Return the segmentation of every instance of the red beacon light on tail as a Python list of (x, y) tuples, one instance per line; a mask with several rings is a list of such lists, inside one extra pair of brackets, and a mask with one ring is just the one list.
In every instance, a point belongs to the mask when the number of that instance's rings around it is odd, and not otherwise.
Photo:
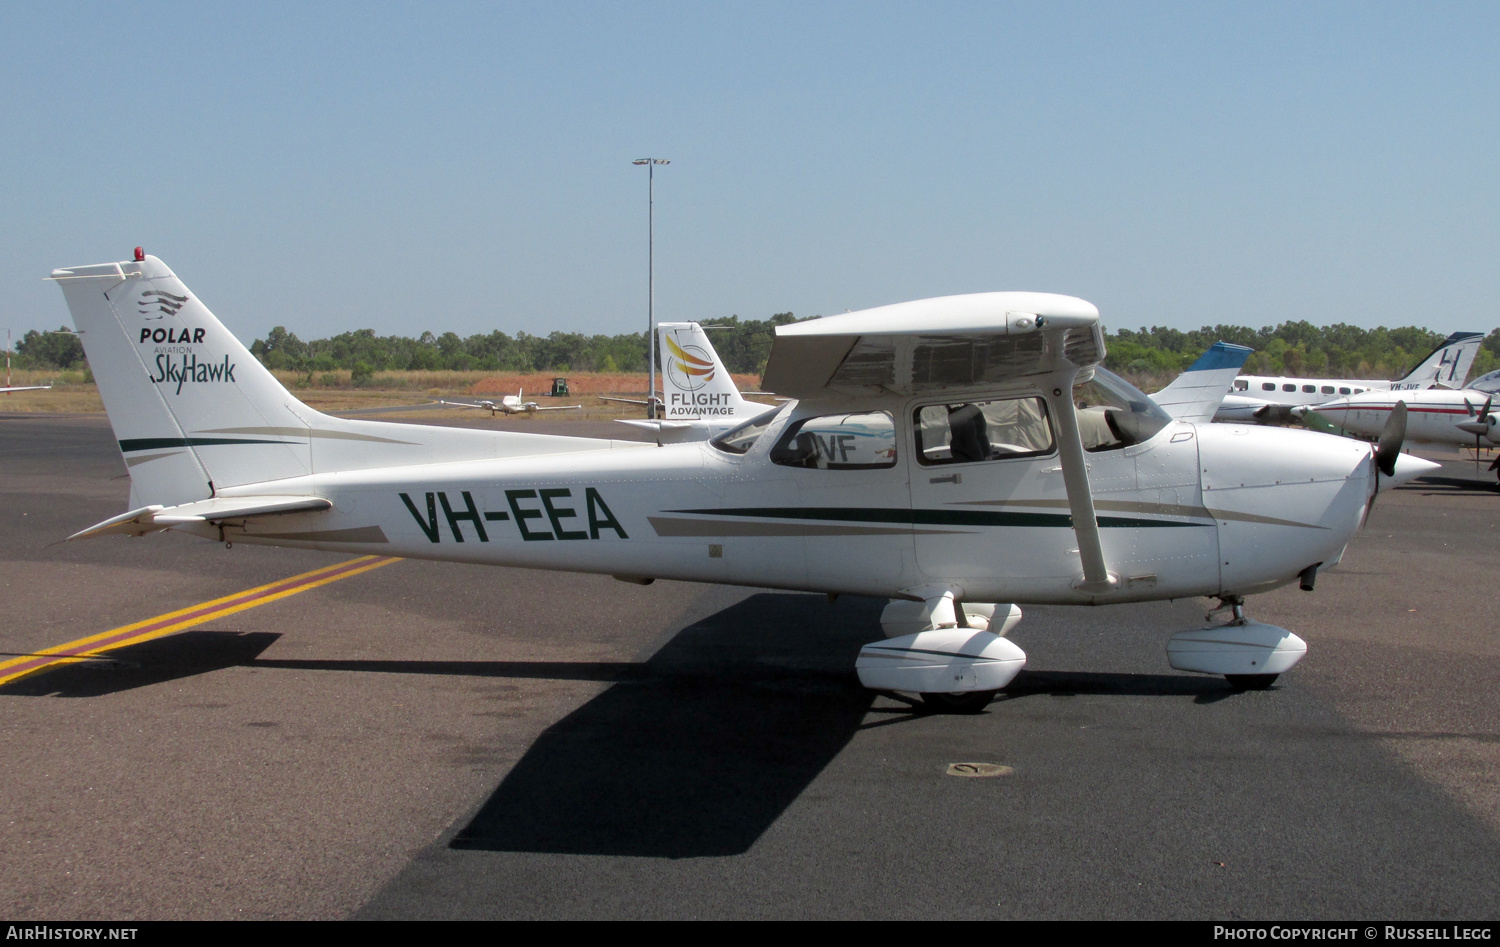
[(145, 255), (143, 248), (138, 245), (134, 250), (134, 257), (135, 261), (140, 262), (144, 261)]

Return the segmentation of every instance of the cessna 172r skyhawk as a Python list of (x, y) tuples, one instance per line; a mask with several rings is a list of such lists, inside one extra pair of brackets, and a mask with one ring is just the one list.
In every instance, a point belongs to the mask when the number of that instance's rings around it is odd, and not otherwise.
[(920, 300), (779, 327), (764, 379), (767, 388), (792, 399), (709, 441), (669, 445), (338, 419), (307, 408), (285, 390), (162, 262), (139, 251), (131, 261), (56, 270), (131, 475), (131, 509), (72, 537), (178, 530), (217, 540), (607, 574), (643, 583), (659, 578), (883, 597), (885, 638), (863, 647), (855, 668), (868, 688), (921, 693), (937, 709), (977, 710), (1022, 668), (1026, 655), (1004, 636), (1028, 603), (1093, 605), (1197, 596), (1218, 597), (1228, 622), (1173, 635), (1167, 649), (1175, 668), (1224, 675), (1236, 686), (1263, 687), (1302, 658), (1306, 645), (1292, 632), (1244, 618), (1242, 597), (1315, 576), (1338, 561), (1378, 492), (1434, 467), (1401, 452), (1395, 423), (1376, 446), (1314, 432), (1175, 422), (1132, 386), (1098, 367), (1105, 351), (1096, 308), (1077, 298), (1041, 293), (1001, 292)]

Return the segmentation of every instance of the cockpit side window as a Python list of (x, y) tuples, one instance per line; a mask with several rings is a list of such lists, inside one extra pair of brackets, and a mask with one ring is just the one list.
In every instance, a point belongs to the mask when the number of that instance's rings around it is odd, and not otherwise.
[(919, 462), (927, 466), (1033, 456), (1050, 453), (1053, 448), (1053, 433), (1045, 402), (1038, 396), (985, 402), (927, 405), (915, 409), (913, 420)]
[(897, 458), (894, 419), (888, 411), (818, 416), (792, 423), (770, 452), (771, 461), (779, 465), (811, 469), (850, 470), (885, 468), (894, 466)]

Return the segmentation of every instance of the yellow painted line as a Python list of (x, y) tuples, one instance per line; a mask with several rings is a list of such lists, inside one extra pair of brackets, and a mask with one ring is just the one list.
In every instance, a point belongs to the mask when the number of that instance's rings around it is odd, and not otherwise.
[(30, 654), (0, 661), (0, 686), (20, 678), (55, 666), (76, 663), (104, 653), (171, 634), (208, 621), (261, 605), (400, 561), (394, 557), (364, 556), (137, 622)]

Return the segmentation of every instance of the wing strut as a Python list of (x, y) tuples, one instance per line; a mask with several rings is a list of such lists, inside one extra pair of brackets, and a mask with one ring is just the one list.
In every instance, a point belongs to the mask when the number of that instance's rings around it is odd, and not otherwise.
[(1043, 390), (1058, 427), (1058, 447), (1074, 530), (1078, 541), (1083, 575), (1072, 584), (1081, 592), (1096, 594), (1109, 592), (1118, 586), (1118, 577), (1109, 572), (1104, 558), (1097, 519), (1091, 493), (1085, 456), (1072, 393), (1078, 369), (1074, 367), (1053, 375), (1051, 387)]

